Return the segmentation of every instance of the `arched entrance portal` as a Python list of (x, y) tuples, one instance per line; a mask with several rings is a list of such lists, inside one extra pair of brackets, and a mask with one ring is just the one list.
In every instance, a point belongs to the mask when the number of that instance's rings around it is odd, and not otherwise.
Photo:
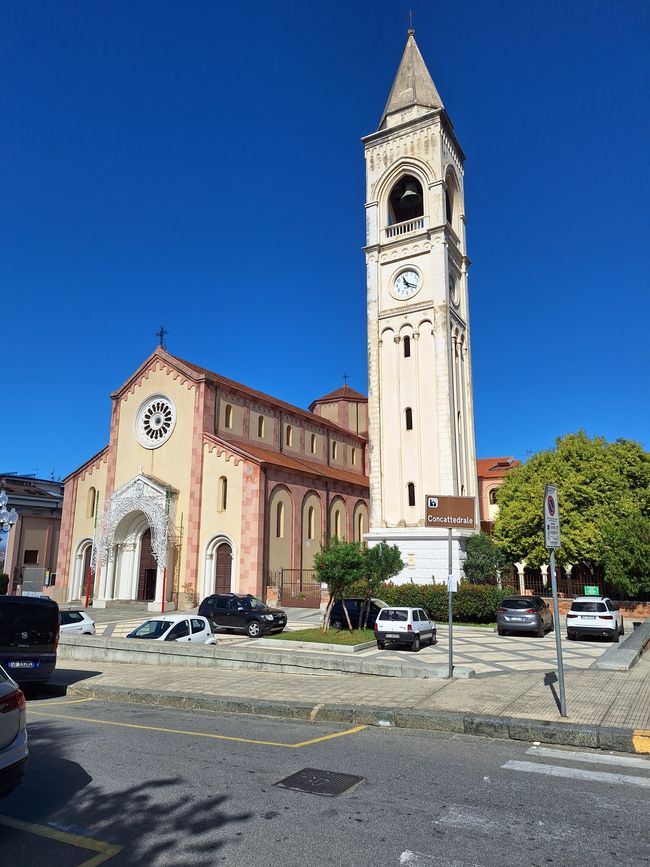
[(137, 599), (140, 601), (152, 601), (155, 599), (157, 570), (157, 564), (153, 554), (151, 543), (151, 531), (148, 527), (142, 535), (140, 543), (140, 558), (138, 576), (138, 588)]
[(226, 593), (231, 591), (232, 581), (232, 569), (233, 555), (232, 548), (229, 543), (223, 542), (218, 547), (216, 551), (215, 564), (215, 593)]

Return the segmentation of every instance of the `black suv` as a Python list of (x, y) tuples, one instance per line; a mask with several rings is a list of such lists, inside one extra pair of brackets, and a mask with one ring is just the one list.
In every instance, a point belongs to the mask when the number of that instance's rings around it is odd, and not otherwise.
[(200, 603), (198, 614), (205, 617), (212, 623), (214, 628), (243, 629), (250, 638), (257, 638), (269, 632), (282, 632), (286, 625), (287, 619), (285, 610), (269, 607), (261, 600), (250, 594), (246, 595), (229, 593), (213, 595), (206, 598)]
[[(354, 629), (360, 628), (361, 619), (363, 614), (363, 608), (365, 604), (365, 600), (361, 598), (348, 598), (343, 600), (338, 600), (332, 607), (330, 622), (333, 628), (346, 629), (348, 628), (343, 606), (345, 606), (348, 610), (352, 627)], [(382, 608), (388, 607), (387, 603), (379, 599), (371, 598), (367, 622), (367, 629), (373, 629), (379, 613)]]

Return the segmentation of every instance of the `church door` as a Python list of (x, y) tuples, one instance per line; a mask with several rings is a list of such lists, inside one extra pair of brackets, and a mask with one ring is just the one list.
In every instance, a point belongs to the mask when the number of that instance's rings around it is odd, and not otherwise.
[(152, 552), (151, 541), (151, 531), (149, 528), (143, 533), (141, 541), (140, 562), (138, 581), (138, 593), (137, 597), (139, 601), (152, 601), (155, 599), (157, 568), (157, 564)]
[(216, 557), (216, 570), (215, 593), (227, 593), (231, 591), (232, 559), (232, 547), (227, 543), (223, 543), (217, 548)]

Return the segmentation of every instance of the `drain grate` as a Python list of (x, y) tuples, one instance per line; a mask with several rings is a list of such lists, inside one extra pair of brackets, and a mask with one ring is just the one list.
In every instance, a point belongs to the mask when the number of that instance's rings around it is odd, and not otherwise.
[(349, 774), (309, 768), (305, 768), (299, 771), (273, 785), (307, 793), (331, 797), (341, 794), (361, 782), (365, 778)]

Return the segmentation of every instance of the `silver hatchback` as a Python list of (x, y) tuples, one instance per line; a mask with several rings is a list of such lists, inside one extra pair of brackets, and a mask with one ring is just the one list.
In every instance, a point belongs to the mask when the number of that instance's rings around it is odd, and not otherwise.
[(26, 704), (24, 696), (18, 686), (0, 666), (0, 796), (7, 794), (17, 785), (24, 771), (25, 764), (28, 756), (26, 722)]
[(543, 598), (538, 596), (512, 596), (503, 600), (498, 610), (497, 617), (497, 633), (502, 636), (509, 632), (523, 632), (543, 637), (547, 631), (551, 631), (554, 627), (551, 609)]

